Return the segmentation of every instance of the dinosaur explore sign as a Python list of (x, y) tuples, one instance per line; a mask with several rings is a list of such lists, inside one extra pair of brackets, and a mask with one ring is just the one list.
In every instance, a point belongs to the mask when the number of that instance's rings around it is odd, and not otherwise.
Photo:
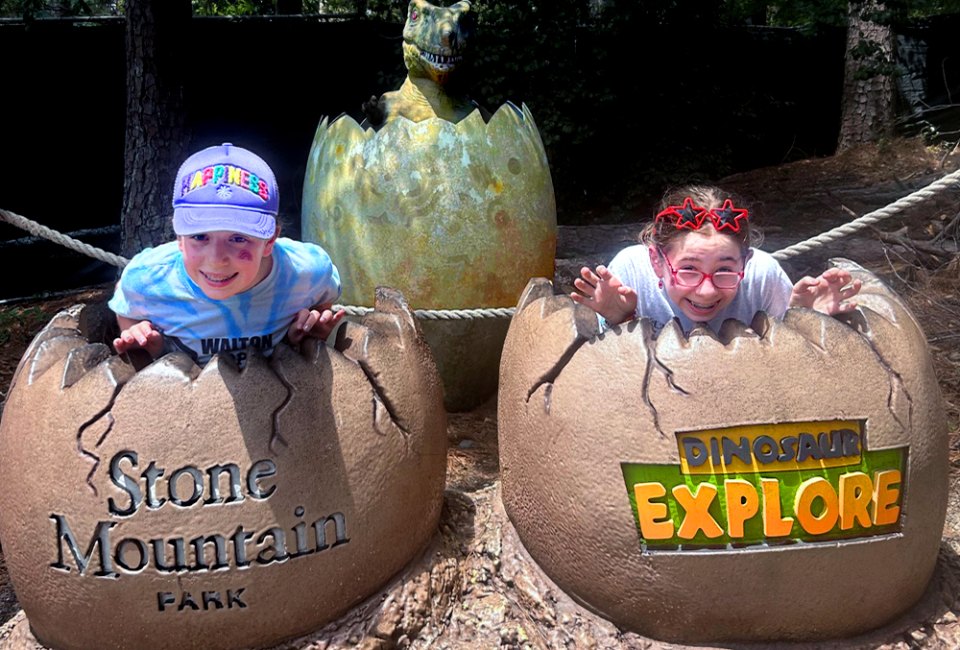
[(907, 447), (879, 450), (866, 450), (863, 422), (856, 419), (727, 427), (720, 429), (677, 432), (680, 465), (621, 463), (621, 467), (644, 550), (681, 550), (782, 543), (801, 540), (808, 542), (864, 537), (897, 532), (900, 526), (900, 498), (907, 455)]
[(924, 596), (937, 563), (948, 497), (949, 449), (943, 404), (926, 337), (904, 303), (873, 275), (845, 259), (830, 261), (863, 281), (857, 312), (839, 319), (807, 309), (790, 309), (781, 321), (758, 313), (749, 324), (728, 320), (718, 332), (698, 327), (686, 335), (675, 321), (658, 331), (644, 319), (600, 332), (595, 317), (544, 279), (532, 279), (515, 312), (502, 351), (497, 413), (502, 505), (524, 547), (557, 587), (624, 629), (666, 642), (702, 645), (811, 641), (850, 637), (893, 621)]

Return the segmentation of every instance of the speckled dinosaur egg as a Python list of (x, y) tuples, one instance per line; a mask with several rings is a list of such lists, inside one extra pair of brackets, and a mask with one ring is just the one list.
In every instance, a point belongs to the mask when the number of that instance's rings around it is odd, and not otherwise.
[(618, 625), (660, 639), (692, 643), (826, 639), (854, 635), (885, 624), (912, 606), (922, 596), (936, 564), (946, 509), (948, 456), (944, 409), (923, 333), (903, 303), (872, 274), (849, 262), (834, 261), (864, 281), (858, 311), (841, 319), (792, 308), (780, 322), (759, 313), (750, 326), (729, 320), (717, 334), (697, 328), (687, 337), (672, 323), (656, 336), (646, 320), (598, 333), (595, 313), (555, 294), (546, 279), (530, 283), (505, 340), (498, 405), (502, 497), (507, 514), (531, 556), (562, 590)]
[(138, 372), (83, 332), (83, 314), (60, 314), (35, 340), (21, 362), (0, 423), (0, 471), (8, 488), (0, 498), (0, 531), (5, 562), (19, 601), (38, 640), (50, 648), (262, 648), (317, 629), (378, 589), (429, 543), (439, 518), (445, 477), (445, 417), (435, 368), (409, 312), (395, 294), (382, 291), (375, 311), (343, 331), (343, 352), (308, 340), (300, 354), (281, 343), (269, 360), (254, 355), (243, 370), (218, 355), (201, 370), (180, 352), (167, 355)]
[[(320, 123), (309, 156), (303, 187), (302, 234), (305, 240), (320, 243), (337, 263), (344, 286), (342, 300), (346, 304), (367, 305), (376, 285), (398, 286), (415, 309), (450, 309), (513, 306), (530, 277), (553, 275), (556, 246), (556, 208), (551, 177), (543, 145), (529, 109), (504, 104), (486, 124), (476, 111), (457, 123), (434, 117), (416, 123), (402, 117), (388, 121), (379, 131), (362, 128), (348, 116)], [(496, 384), (496, 364), (507, 323), (489, 324), (495, 330), (485, 345), (482, 333), (456, 334), (452, 337), (471, 341), (470, 345), (440, 342), (429, 329), (425, 331), (439, 366), (449, 402), (457, 374), (475, 392), (484, 390), (478, 375), (487, 375), (486, 386), (492, 393)], [(493, 356), (492, 372), (477, 373), (477, 364)], [(454, 351), (454, 347), (475, 352), (476, 360)]]

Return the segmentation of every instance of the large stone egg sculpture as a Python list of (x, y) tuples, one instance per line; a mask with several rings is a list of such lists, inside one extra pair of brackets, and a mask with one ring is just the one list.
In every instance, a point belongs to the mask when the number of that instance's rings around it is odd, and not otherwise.
[(850, 262), (834, 260), (864, 282), (857, 311), (841, 320), (809, 310), (789, 310), (781, 322), (759, 313), (750, 326), (729, 320), (717, 335), (699, 328), (686, 336), (672, 324), (655, 335), (647, 321), (637, 321), (598, 334), (594, 313), (557, 294), (546, 280), (532, 281), (520, 303), (504, 345), (498, 411), (503, 504), (531, 558), (569, 595), (621, 627), (661, 639), (691, 643), (825, 639), (853, 635), (885, 624), (912, 606), (924, 592), (937, 560), (947, 501), (947, 442), (944, 410), (924, 335), (905, 305), (873, 275)]
[[(486, 124), (477, 110), (456, 123), (436, 117), (417, 122), (400, 117), (387, 122), (380, 130), (364, 129), (350, 116), (320, 122), (311, 148), (304, 180), (301, 233), (305, 240), (320, 243), (339, 264), (344, 289), (342, 303), (363, 306), (376, 284), (398, 285), (414, 309), (512, 308), (530, 277), (553, 276), (556, 242), (556, 208), (550, 171), (540, 136), (529, 110), (505, 103)], [(501, 346), (509, 323), (507, 318), (489, 318), (458, 320), (422, 320), (421, 326), (434, 354), (442, 378), (448, 408), (467, 411), (495, 393)]]
[(270, 360), (255, 356), (241, 372), (226, 358), (216, 357), (201, 370), (180, 352), (164, 356), (138, 372), (85, 331), (90, 310), (60, 313), (32, 342), (15, 377), (0, 426), (0, 468), (6, 487), (0, 500), (0, 533), (5, 561), (19, 601), (38, 640), (50, 648), (261, 648), (315, 630), (377, 590), (428, 544), (439, 520), (445, 476), (445, 415), (438, 375), (412, 316), (396, 292), (379, 291), (375, 311), (342, 330), (337, 350), (311, 341), (299, 353), (281, 343)]

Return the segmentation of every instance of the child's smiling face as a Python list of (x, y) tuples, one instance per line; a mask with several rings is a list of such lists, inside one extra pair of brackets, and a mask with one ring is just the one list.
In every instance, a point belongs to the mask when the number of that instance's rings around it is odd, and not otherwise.
[(277, 235), (268, 240), (255, 238), (241, 233), (222, 231), (214, 231), (200, 234), (178, 236), (178, 245), (183, 254), (185, 267), (188, 275), (201, 289), (207, 297), (217, 300), (227, 299), (254, 287), (268, 275), (272, 267), (272, 249)]
[(745, 260), (738, 241), (730, 236), (719, 234), (711, 227), (704, 227), (700, 230), (687, 233), (675, 239), (662, 250), (666, 257), (666, 262), (658, 253), (655, 247), (650, 248), (651, 262), (656, 273), (662, 279), (667, 296), (678, 306), (682, 313), (695, 322), (705, 322), (710, 320), (731, 303), (740, 286), (724, 289), (716, 287), (711, 278), (704, 278), (699, 287), (680, 286), (669, 267), (676, 271), (687, 269), (709, 274), (720, 272), (741, 272), (744, 268)]

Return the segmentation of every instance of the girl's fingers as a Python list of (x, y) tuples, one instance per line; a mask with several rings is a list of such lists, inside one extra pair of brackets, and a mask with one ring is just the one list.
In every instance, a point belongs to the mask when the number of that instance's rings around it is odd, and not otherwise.
[(299, 330), (304, 332), (310, 329), (315, 321), (313, 318), (313, 312), (306, 310), (302, 310), (298, 313), (296, 327)]
[(851, 276), (849, 272), (835, 267), (827, 270), (820, 276), (829, 282), (834, 283), (838, 282), (844, 284), (850, 282)]
[(588, 283), (580, 279), (574, 280), (574, 285), (578, 290), (591, 297), (594, 295), (596, 289), (595, 286)]

